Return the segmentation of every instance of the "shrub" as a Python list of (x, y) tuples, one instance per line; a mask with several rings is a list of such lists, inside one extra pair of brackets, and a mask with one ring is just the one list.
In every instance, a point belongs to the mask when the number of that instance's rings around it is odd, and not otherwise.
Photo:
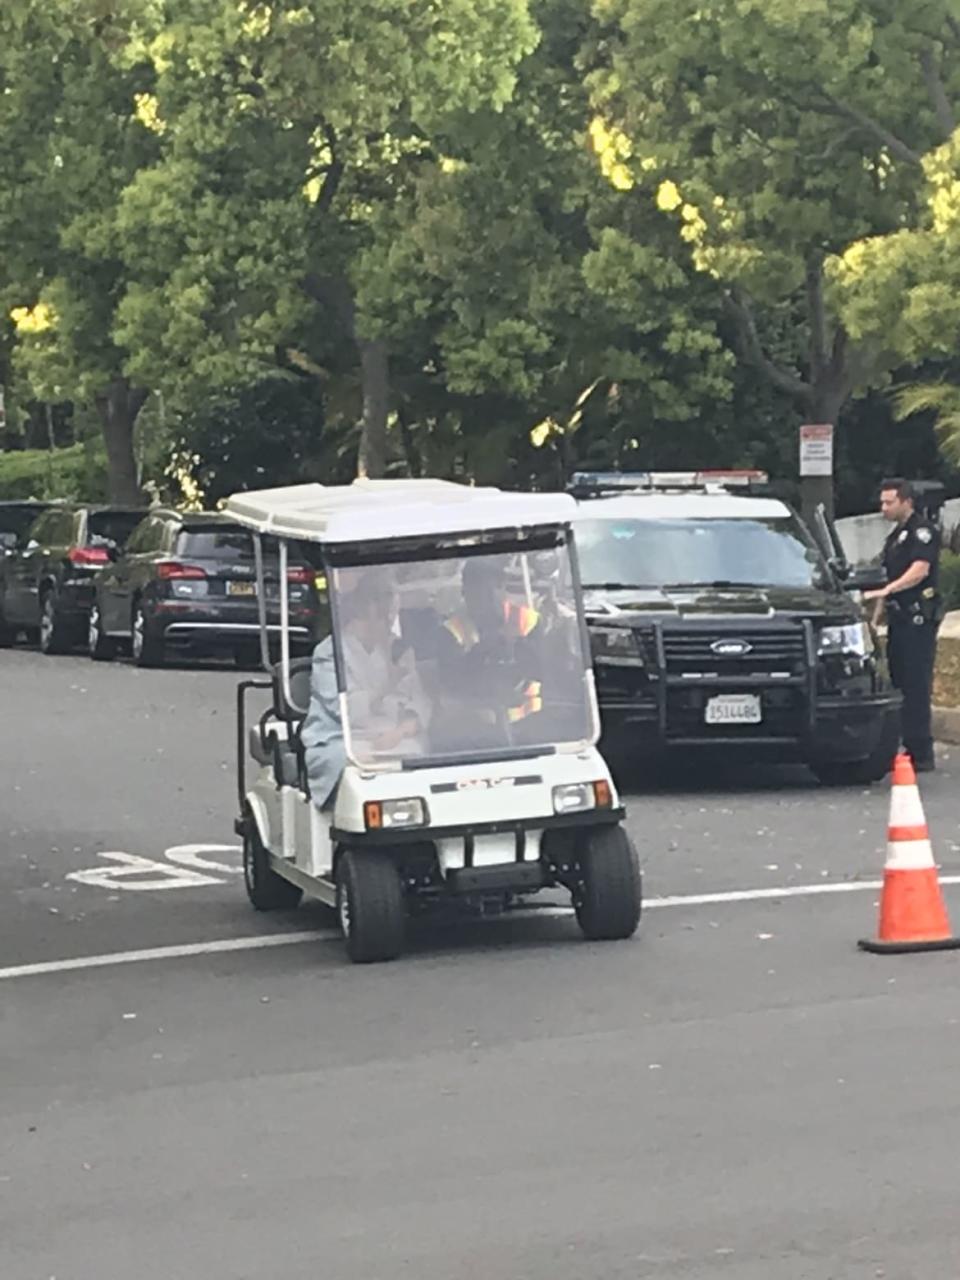
[(960, 610), (960, 554), (949, 551), (943, 551), (940, 560), (940, 588), (944, 601), (947, 610)]
[(89, 445), (78, 444), (67, 448), (52, 450), (19, 450), (0, 453), (0, 500), (21, 499), (67, 499), (96, 501), (106, 499), (108, 491), (105, 459), (99, 450)]

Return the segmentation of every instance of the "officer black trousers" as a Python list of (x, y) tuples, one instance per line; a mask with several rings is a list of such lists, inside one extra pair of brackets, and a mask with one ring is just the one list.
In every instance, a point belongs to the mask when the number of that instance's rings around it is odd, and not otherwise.
[(902, 734), (904, 746), (916, 762), (933, 759), (933, 745), (931, 727), (931, 700), (938, 627), (930, 623), (916, 625), (911, 621), (890, 622), (888, 634), (888, 658), (892, 682), (903, 693)]

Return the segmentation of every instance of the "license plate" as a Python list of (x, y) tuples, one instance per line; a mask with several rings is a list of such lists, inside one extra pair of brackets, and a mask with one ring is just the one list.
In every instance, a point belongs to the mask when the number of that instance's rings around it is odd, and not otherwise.
[(248, 597), (256, 595), (256, 587), (253, 582), (237, 581), (231, 581), (226, 584), (227, 590), (227, 594), (231, 596), (246, 596)]
[(710, 698), (706, 705), (705, 719), (707, 724), (716, 725), (759, 724), (762, 720), (760, 695), (744, 694), (742, 695), (720, 695)]

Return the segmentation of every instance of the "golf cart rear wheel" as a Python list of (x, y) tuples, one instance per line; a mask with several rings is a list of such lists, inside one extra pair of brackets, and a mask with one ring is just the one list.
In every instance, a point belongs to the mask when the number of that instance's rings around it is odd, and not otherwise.
[(396, 958), (403, 949), (405, 930), (405, 906), (399, 872), (390, 855), (377, 851), (359, 852), (347, 850), (340, 859), (337, 872), (337, 910), (349, 958), (356, 964), (386, 961)]
[(243, 868), (245, 885), (250, 902), (258, 911), (293, 910), (298, 906), (302, 897), (302, 890), (274, 872), (270, 865), (268, 855), (262, 843), (256, 821), (248, 810), (245, 816), (243, 843)]
[(595, 828), (586, 835), (579, 856), (580, 870), (579, 884), (574, 894), (574, 904), (579, 925), (585, 937), (591, 940), (616, 940), (630, 938), (638, 927), (642, 905), (642, 881), (637, 852), (625, 830), (620, 825)]

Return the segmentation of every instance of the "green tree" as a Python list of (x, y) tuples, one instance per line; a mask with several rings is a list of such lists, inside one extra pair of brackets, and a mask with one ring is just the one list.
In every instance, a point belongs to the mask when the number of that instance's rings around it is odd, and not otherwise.
[(577, 65), (585, 28), (583, 6), (570, 0), (541, 0), (533, 11), (542, 32), (537, 50), (522, 62), (510, 109), (454, 116), (435, 139), (397, 200), (377, 207), (372, 241), (359, 257), (356, 275), (360, 307), (395, 355), (398, 424), (414, 465), (514, 482), (562, 480), (593, 440), (610, 436), (603, 447), (619, 456), (624, 440), (636, 434), (636, 422), (687, 424), (730, 394), (731, 360), (717, 333), (718, 292), (678, 259), (669, 226), (652, 206), (635, 205), (628, 235), (607, 225), (612, 194), (588, 146), (589, 102)]
[(0, 8), (0, 240), (6, 249), (0, 269), (0, 301), (17, 326), (14, 370), (31, 395), (48, 402), (78, 401), (97, 406), (108, 462), (110, 493), (115, 500), (136, 501), (140, 488), (133, 450), (133, 427), (147, 395), (146, 387), (129, 376), (123, 348), (113, 339), (112, 328), (125, 277), (116, 242), (116, 218), (121, 194), (137, 170), (154, 157), (156, 138), (135, 116), (135, 94), (149, 85), (148, 69), (132, 65), (119, 67), (114, 53), (126, 37), (127, 14), (92, 0), (50, 0), (42, 5), (14, 2)]
[[(877, 382), (898, 358), (877, 334), (851, 324), (849, 314), (828, 281), (827, 266), (867, 237), (891, 234), (915, 218), (924, 198), (922, 156), (954, 130), (953, 100), (960, 83), (958, 26), (949, 3), (930, 0), (908, 4), (879, 0), (744, 0), (743, 4), (678, 0), (668, 14), (659, 0), (594, 0), (599, 30), (584, 63), (597, 112), (593, 136), (604, 168), (627, 216), (637, 199), (654, 201), (685, 243), (693, 266), (719, 284), (743, 359), (796, 404), (807, 419), (836, 423), (851, 393)], [(778, 354), (767, 340), (779, 331), (788, 337)]]
[(307, 0), (297, 5), (239, 5), (230, 0), (169, 0), (129, 45), (125, 55), (135, 66), (145, 59), (153, 69), (156, 89), (142, 104), (163, 147), (156, 164), (137, 173), (122, 197), (118, 229), (128, 278), (118, 308), (114, 338), (128, 352), (127, 367), (140, 384), (161, 387), (173, 402), (260, 380), (269, 369), (297, 367), (322, 378), (333, 395), (359, 385), (361, 405), (360, 469), (372, 475), (384, 470), (389, 396), (389, 349), (358, 308), (352, 272), (378, 205), (394, 200), (436, 128), (452, 112), (504, 107), (514, 88), (515, 66), (537, 40), (524, 0), (437, 0), (412, 7), (401, 0)]

